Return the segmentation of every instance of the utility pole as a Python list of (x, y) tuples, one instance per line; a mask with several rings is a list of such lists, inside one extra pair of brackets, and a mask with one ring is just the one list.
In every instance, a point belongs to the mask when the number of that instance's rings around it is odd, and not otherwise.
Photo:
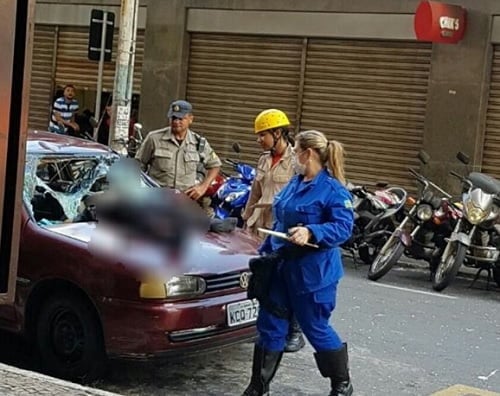
[(133, 77), (136, 42), (136, 36), (138, 12), (139, 0), (121, 0), (121, 7), (119, 31), (119, 39), (116, 60), (115, 83), (114, 81), (112, 112), (109, 139), (109, 144), (112, 149), (121, 154), (126, 155), (127, 153), (128, 134), (129, 128), (133, 81)]

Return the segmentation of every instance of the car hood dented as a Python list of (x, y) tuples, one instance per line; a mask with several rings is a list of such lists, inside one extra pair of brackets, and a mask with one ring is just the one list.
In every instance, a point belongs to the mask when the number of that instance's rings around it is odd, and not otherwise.
[(217, 233), (209, 232), (204, 235), (193, 235), (186, 247), (180, 252), (175, 253), (155, 243), (137, 239), (124, 239), (117, 233), (113, 231), (105, 231), (94, 222), (86, 223), (72, 223), (52, 225), (45, 228), (49, 231), (84, 243), (91, 254), (112, 264), (119, 264), (142, 270), (165, 273), (171, 276), (183, 274), (202, 275), (217, 274), (246, 269), (250, 258), (257, 255), (258, 240), (246, 232), (238, 229), (230, 233)]

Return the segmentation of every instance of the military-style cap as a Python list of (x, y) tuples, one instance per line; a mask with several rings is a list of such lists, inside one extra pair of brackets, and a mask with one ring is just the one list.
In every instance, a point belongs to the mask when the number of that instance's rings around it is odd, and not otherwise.
[(171, 103), (169, 107), (168, 114), (168, 118), (176, 117), (178, 118), (182, 118), (187, 115), (192, 113), (192, 106), (189, 102), (182, 100), (176, 100)]

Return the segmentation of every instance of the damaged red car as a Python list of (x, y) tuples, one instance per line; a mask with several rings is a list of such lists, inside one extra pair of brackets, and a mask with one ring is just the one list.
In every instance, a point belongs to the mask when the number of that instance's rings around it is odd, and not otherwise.
[[(249, 277), (248, 260), (256, 254), (257, 240), (240, 230), (222, 233), (208, 232), (188, 243), (182, 261), (153, 243), (129, 241), (125, 243), (116, 234), (99, 232), (99, 222), (85, 220), (86, 198), (105, 191), (109, 182), (108, 173), (119, 157), (105, 146), (90, 141), (44, 132), (31, 132), (28, 140), (23, 197), (23, 214), (15, 305), (0, 307), (0, 328), (25, 335), (37, 348), (44, 368), (50, 374), (69, 379), (92, 379), (102, 374), (108, 358), (154, 359), (202, 352), (254, 339), (258, 302), (247, 299), (246, 292)], [(144, 188), (154, 188), (155, 184), (141, 172), (139, 179), (134, 181)], [(99, 233), (97, 247), (92, 248), (92, 242)], [(144, 277), (144, 273), (156, 275)]]

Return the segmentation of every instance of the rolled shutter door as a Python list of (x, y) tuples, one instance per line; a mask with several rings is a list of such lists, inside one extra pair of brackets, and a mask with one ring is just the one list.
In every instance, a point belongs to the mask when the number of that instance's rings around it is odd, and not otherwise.
[(352, 182), (372, 185), (377, 181), (385, 181), (414, 190), (415, 184), (407, 169), (410, 165), (418, 167), (417, 153), (422, 148), (424, 123), (431, 58), (431, 45), (425, 43), (403, 42), (349, 41), (326, 39), (311, 39), (308, 44), (301, 125), (301, 129), (316, 129), (325, 133), (329, 138), (338, 140), (343, 143), (347, 153), (346, 168), (348, 177)]
[(53, 66), (53, 62), (55, 54), (55, 48), (56, 30), (54, 26), (36, 25), (34, 32), (34, 39), (32, 59), (31, 84), (30, 89), (29, 112), (28, 124), (30, 128), (45, 130), (48, 128), (52, 102)]
[(242, 146), (242, 160), (255, 164), (262, 150), (257, 143), (253, 128), (254, 119), (259, 112), (267, 108), (277, 108), (286, 112), (292, 124), (295, 125), (296, 112), (300, 78), (302, 39), (296, 39), (256, 36), (234, 35), (222, 35), (197, 33), (191, 35), (187, 90), (187, 99), (193, 104), (195, 119), (193, 129), (206, 137), (221, 158), (234, 158), (235, 154), (231, 149), (233, 142), (239, 142)]
[[(76, 85), (78, 89), (85, 89), (93, 91), (97, 90), (98, 66), (98, 62), (88, 60), (88, 28), (68, 26), (70, 27), (61, 27), (58, 42), (58, 49), (56, 73), (56, 83), (59, 87), (69, 83)], [(144, 51), (144, 30), (138, 30), (137, 34), (136, 49), (136, 54), (134, 66), (134, 84), (133, 89), (134, 93), (140, 93), (140, 88), (142, 77), (142, 67)], [(103, 89), (111, 92), (113, 90), (115, 71), (115, 61), (117, 52), (118, 34), (118, 29), (115, 29), (114, 34), (112, 54), (112, 62), (104, 62), (103, 77)]]
[(495, 45), (492, 66), (489, 100), (487, 114), (485, 137), (482, 164), (482, 171), (500, 179), (500, 45)]

